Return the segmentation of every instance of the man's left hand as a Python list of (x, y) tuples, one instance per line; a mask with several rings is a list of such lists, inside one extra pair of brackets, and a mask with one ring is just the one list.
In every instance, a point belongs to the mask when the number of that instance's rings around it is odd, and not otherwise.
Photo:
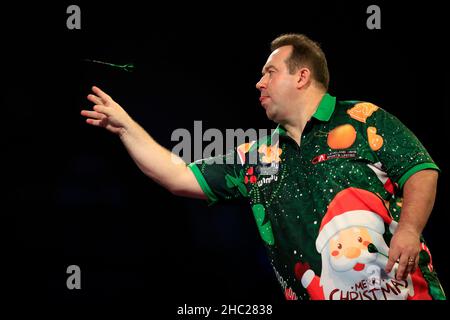
[(420, 235), (415, 230), (402, 227), (400, 223), (391, 240), (389, 254), (388, 262), (385, 269), (387, 273), (391, 272), (394, 265), (397, 260), (399, 265), (396, 275), (396, 280), (405, 280), (409, 273), (414, 273), (418, 265), (420, 248)]

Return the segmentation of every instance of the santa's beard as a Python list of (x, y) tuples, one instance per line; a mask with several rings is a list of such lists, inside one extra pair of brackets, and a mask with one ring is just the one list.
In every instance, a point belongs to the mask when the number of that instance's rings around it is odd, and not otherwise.
[[(337, 259), (330, 255), (329, 241), (323, 249), (321, 253), (322, 257), (322, 268), (320, 280), (320, 283), (323, 287), (326, 294), (337, 288), (343, 289), (348, 288), (363, 280), (367, 280), (371, 274), (367, 269), (370, 265), (377, 265), (380, 269), (384, 269), (385, 266), (380, 266), (380, 260), (378, 259), (379, 253), (371, 253), (366, 249), (362, 250), (359, 257), (352, 259), (347, 258), (343, 256)], [(372, 239), (372, 242), (380, 252), (387, 254), (389, 249), (382, 235), (369, 229), (367, 229)], [(353, 269), (357, 263), (364, 264), (364, 269), (357, 271)]]

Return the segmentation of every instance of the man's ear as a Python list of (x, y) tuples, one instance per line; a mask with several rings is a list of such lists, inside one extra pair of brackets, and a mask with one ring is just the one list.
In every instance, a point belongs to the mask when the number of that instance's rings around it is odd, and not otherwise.
[(311, 72), (308, 68), (304, 67), (301, 67), (297, 72), (297, 88), (299, 89), (303, 87), (308, 84), (311, 80)]

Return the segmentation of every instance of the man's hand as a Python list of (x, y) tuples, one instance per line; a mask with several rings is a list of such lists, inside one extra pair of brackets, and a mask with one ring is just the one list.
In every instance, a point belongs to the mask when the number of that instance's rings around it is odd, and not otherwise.
[(131, 118), (120, 105), (115, 102), (111, 97), (97, 87), (93, 85), (92, 90), (94, 94), (88, 94), (87, 99), (95, 104), (92, 111), (88, 110), (82, 110), (80, 115), (87, 117), (86, 122), (91, 125), (96, 126), (103, 127), (116, 134), (121, 135), (126, 131), (127, 125), (133, 121)]
[(399, 260), (399, 266), (396, 275), (397, 280), (405, 280), (409, 273), (413, 273), (416, 269), (418, 265), (420, 248), (420, 234), (415, 231), (416, 230), (401, 227), (400, 223), (392, 238), (390, 244), (389, 257), (386, 269), (387, 273), (391, 272), (392, 268), (397, 260)]
[(403, 205), (397, 229), (394, 234), (390, 244), (389, 260), (385, 270), (390, 273), (394, 264), (399, 258), (399, 265), (396, 277), (403, 280), (408, 276), (408, 273), (413, 273), (418, 265), (420, 249), (420, 235), (427, 221), (433, 206), (436, 193), (438, 174), (437, 170), (422, 170), (412, 175), (405, 183), (403, 189)]

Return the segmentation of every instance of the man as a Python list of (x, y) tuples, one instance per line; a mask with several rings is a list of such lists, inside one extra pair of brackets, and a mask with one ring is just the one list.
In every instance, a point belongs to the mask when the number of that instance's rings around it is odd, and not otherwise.
[[(223, 164), (208, 159), (196, 161), (188, 165), (157, 143), (116, 103), (96, 86), (87, 98), (95, 104), (93, 111), (82, 110), (89, 124), (103, 127), (118, 135), (140, 169), (152, 179), (176, 195), (208, 200), (211, 204), (223, 200), (246, 198), (249, 202), (273, 267), (287, 299), (446, 299), (431, 263), (431, 255), (420, 235), (433, 208), (439, 169), (419, 141), (399, 120), (374, 104), (355, 101), (338, 101), (328, 93), (329, 74), (325, 55), (317, 44), (304, 35), (288, 34), (279, 37), (272, 42), (272, 52), (262, 70), (262, 77), (256, 86), (261, 93), (260, 101), (268, 118), (279, 124), (273, 135), (241, 145), (232, 153), (221, 157), (234, 157), (236, 161)], [(248, 160), (251, 152), (258, 152), (257, 164)]]

